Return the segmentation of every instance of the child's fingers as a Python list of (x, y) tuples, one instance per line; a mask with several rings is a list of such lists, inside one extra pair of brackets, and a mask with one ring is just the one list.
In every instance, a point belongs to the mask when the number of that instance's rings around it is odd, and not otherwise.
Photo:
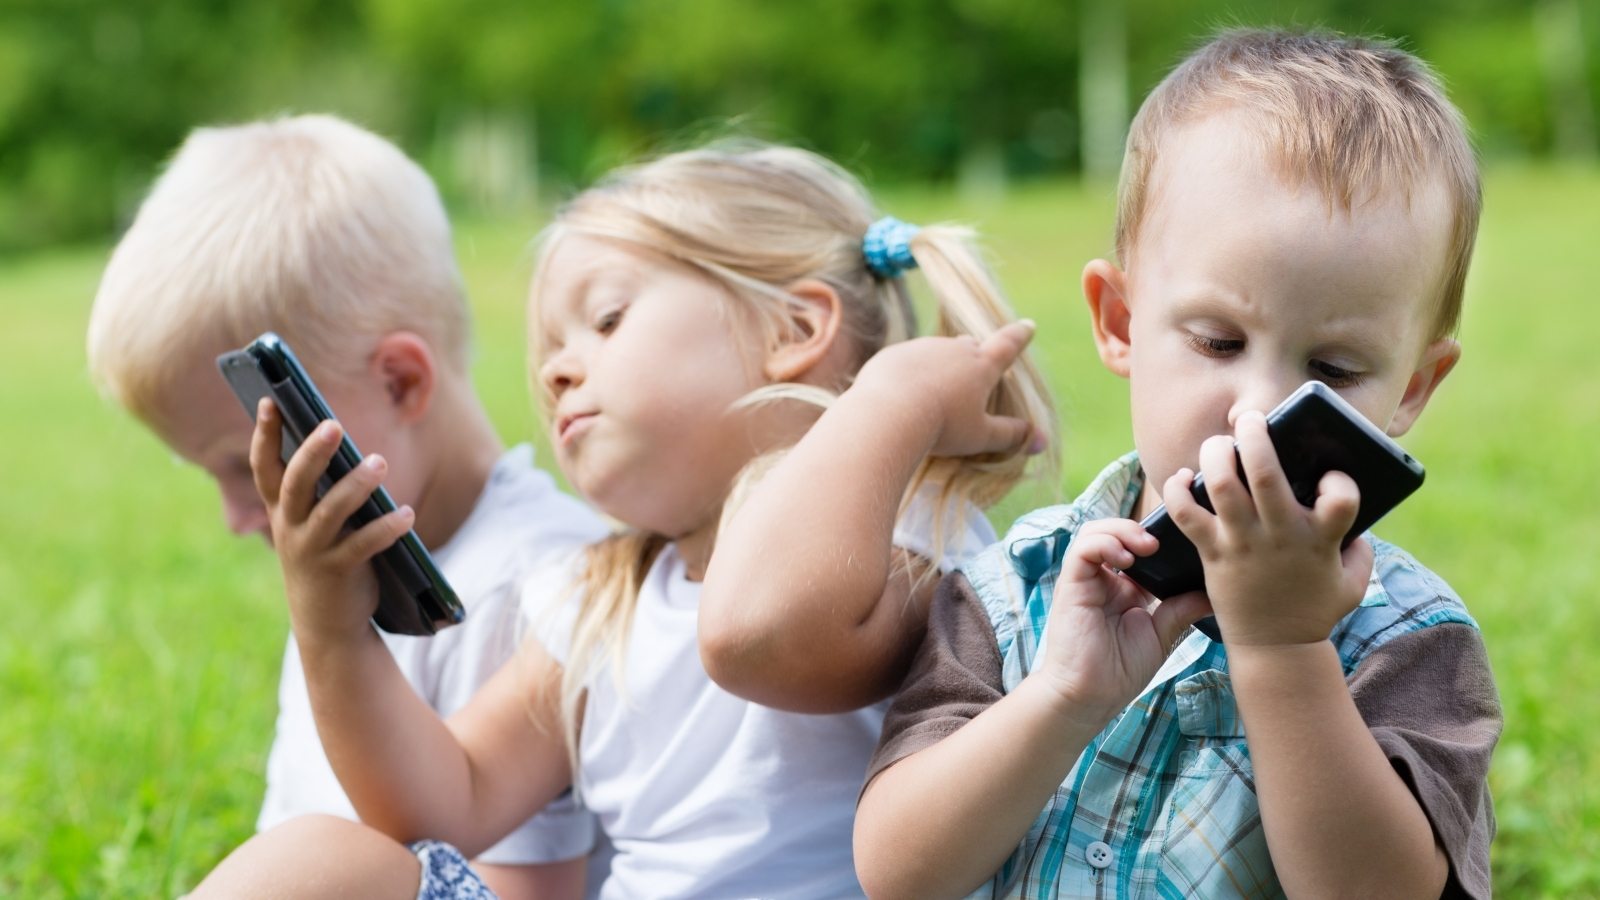
[(1081, 533), (1075, 537), (1063, 562), (1061, 577), (1058, 583), (1058, 588), (1070, 583), (1080, 583), (1098, 579), (1104, 571), (1104, 567), (1123, 568), (1132, 565), (1135, 556), (1114, 536), (1107, 534)]
[(1140, 523), (1130, 519), (1098, 519), (1087, 523), (1078, 530), (1078, 535), (1093, 534), (1108, 534), (1113, 536), (1126, 548), (1136, 556), (1146, 556), (1154, 553), (1158, 546), (1158, 540), (1146, 531)]
[(1207, 493), (1218, 518), (1224, 521), (1235, 523), (1247, 522), (1255, 517), (1254, 506), (1247, 489), (1237, 470), (1237, 456), (1233, 439), (1224, 435), (1216, 435), (1203, 442), (1199, 452), (1199, 461)]
[(304, 522), (316, 502), (316, 484), (327, 469), (328, 465), (340, 442), (342, 431), (337, 421), (328, 420), (319, 424), (305, 440), (294, 454), (284, 471), (280, 494), (280, 507), (292, 522)]
[(364, 458), (361, 463), (332, 486), (310, 510), (307, 521), (315, 540), (322, 543), (331, 543), (347, 521), (361, 506), (381, 483), (387, 471), (387, 461), (380, 455), (374, 454)]
[(277, 504), (284, 468), (281, 460), (282, 436), (280, 417), (275, 403), (270, 398), (262, 398), (258, 404), (249, 457), (256, 489), (269, 508)]
[(999, 371), (1003, 371), (1010, 367), (1022, 353), (1035, 334), (1035, 324), (1030, 320), (1025, 319), (1007, 324), (990, 335), (980, 344), (979, 353), (995, 364)]
[(1317, 497), (1312, 514), (1312, 520), (1321, 536), (1329, 540), (1339, 540), (1351, 528), (1359, 511), (1360, 503), (1359, 489), (1354, 480), (1344, 472), (1330, 471), (1319, 480)]
[(1366, 540), (1358, 538), (1341, 552), (1341, 564), (1349, 578), (1363, 585), (1370, 580), (1374, 559), (1372, 547)]
[(1171, 648), (1182, 635), (1185, 630), (1197, 621), (1213, 612), (1208, 595), (1202, 591), (1192, 591), (1172, 597), (1160, 602), (1151, 614), (1153, 625), (1163, 648)]
[(1156, 541), (1135, 521), (1119, 519), (1105, 519), (1088, 523), (1074, 536), (1064, 563), (1064, 578), (1080, 581), (1100, 576), (1102, 567), (1124, 569), (1132, 565), (1137, 555), (1147, 555), (1155, 549)]
[(1081, 564), (1079, 574), (1098, 574), (1101, 566), (1109, 566), (1115, 568), (1125, 568), (1132, 565), (1135, 557), (1115, 535), (1103, 534), (1080, 535), (1074, 539), (1073, 544), (1078, 550), (1077, 557)]
[(1016, 417), (988, 415), (985, 418), (986, 446), (974, 452), (982, 453), (1024, 450), (1036, 452), (1035, 430), (1029, 422)]
[(1264, 523), (1270, 527), (1282, 527), (1295, 521), (1303, 511), (1285, 476), (1268, 432), (1265, 416), (1259, 412), (1251, 411), (1241, 414), (1236, 423), (1235, 434), (1240, 465), (1244, 471), (1248, 489), (1254, 500), (1254, 506)]
[(1043, 430), (1037, 427), (1032, 427), (1029, 431), (1028, 442), (1023, 450), (1029, 455), (1036, 455), (1045, 451), (1049, 445), (1049, 437)]
[(415, 517), (413, 509), (408, 505), (404, 505), (363, 526), (349, 535), (341, 544), (338, 550), (338, 565), (353, 567), (369, 561), (372, 557), (396, 543), (412, 527)]
[(1208, 545), (1214, 541), (1217, 518), (1197, 503), (1190, 491), (1195, 475), (1192, 469), (1182, 468), (1169, 477), (1162, 488), (1162, 498), (1169, 515), (1182, 533), (1198, 546)]

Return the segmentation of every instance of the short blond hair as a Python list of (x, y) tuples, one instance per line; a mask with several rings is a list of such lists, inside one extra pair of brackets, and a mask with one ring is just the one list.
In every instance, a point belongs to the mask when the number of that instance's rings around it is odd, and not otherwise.
[(335, 378), (357, 375), (378, 338), (396, 330), (413, 331), (429, 341), (444, 366), (465, 373), (470, 322), (447, 219), (436, 188), (425, 172), (389, 141), (348, 122), (326, 115), (308, 115), (193, 131), (152, 190), (110, 259), (92, 308), (87, 338), (90, 372), (108, 395), (141, 417), (186, 382), (206, 374), (191, 371), (194, 355), (243, 345), (265, 330), (279, 331), (308, 365)]
[(1288, 184), (1314, 184), (1328, 200), (1347, 212), (1358, 202), (1382, 192), (1398, 190), (1409, 200), (1418, 188), (1437, 178), (1447, 190), (1452, 214), (1450, 237), (1437, 304), (1436, 337), (1454, 332), (1458, 324), (1465, 281), (1481, 213), (1481, 187), (1478, 169), (1462, 116), (1447, 97), (1437, 77), (1424, 62), (1384, 40), (1342, 36), (1328, 31), (1226, 30), (1185, 59), (1146, 98), (1131, 126), (1120, 184), (1115, 247), (1125, 268), (1151, 201), (1150, 179), (1164, 142), (1176, 129), (1205, 115), (1224, 110), (1244, 110), (1257, 138)]

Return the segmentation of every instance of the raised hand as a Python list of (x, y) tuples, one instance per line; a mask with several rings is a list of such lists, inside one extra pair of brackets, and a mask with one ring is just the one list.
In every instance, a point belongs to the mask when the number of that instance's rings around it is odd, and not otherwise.
[(281, 415), (271, 400), (263, 399), (258, 408), (250, 455), (255, 482), (269, 513), (273, 543), (281, 564), (295, 632), (302, 640), (325, 637), (339, 640), (371, 630), (368, 622), (378, 602), (376, 577), (368, 560), (403, 536), (414, 520), (413, 510), (406, 505), (352, 532), (345, 528), (348, 519), (383, 480), (387, 464), (380, 455), (371, 455), (317, 499), (316, 486), (339, 445), (343, 433), (337, 421), (323, 421), (305, 440), (286, 466), (281, 461)]
[(1211, 612), (1204, 594), (1193, 592), (1158, 602), (1127, 577), (1113, 570), (1131, 566), (1136, 556), (1146, 556), (1157, 550), (1157, 540), (1136, 522), (1124, 519), (1102, 519), (1085, 524), (1074, 536), (1064, 558), (1054, 591), (1044, 659), (1035, 672), (1053, 686), (1063, 701), (1062, 713), (1097, 730), (1132, 701), (1153, 677), (1186, 627)]
[[(1360, 497), (1356, 483), (1342, 472), (1329, 472), (1320, 481), (1314, 506), (1308, 509), (1297, 500), (1278, 461), (1263, 414), (1248, 411), (1237, 419), (1234, 439), (1216, 435), (1201, 445), (1200, 464), (1215, 514), (1204, 510), (1188, 492), (1194, 473), (1182, 468), (1165, 483), (1162, 497), (1175, 523), (1196, 545), (1205, 568), (1207, 590), (1227, 643), (1236, 646), (1299, 644), (1325, 641), (1340, 619), (1354, 609), (1362, 600), (1373, 562), (1371, 547), (1358, 539), (1342, 550), (1340, 545), (1359, 511)], [(1234, 441), (1249, 486), (1239, 477), (1234, 458)]]
[(909, 408), (935, 435), (930, 455), (957, 457), (1012, 450), (1025, 445), (1033, 453), (1044, 447), (1044, 436), (1035, 433), (1024, 420), (987, 413), (988, 401), (1006, 371), (1018, 359), (1034, 335), (1034, 323), (1025, 320), (1006, 325), (980, 342), (972, 336), (919, 338), (890, 345), (872, 357), (858, 375), (851, 391), (883, 391), (889, 399), (887, 408)]

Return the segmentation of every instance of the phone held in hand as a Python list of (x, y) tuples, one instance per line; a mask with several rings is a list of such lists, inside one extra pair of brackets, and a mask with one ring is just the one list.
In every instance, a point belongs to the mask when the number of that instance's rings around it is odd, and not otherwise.
[[(1299, 388), (1267, 415), (1268, 432), (1295, 497), (1305, 506), (1313, 505), (1321, 477), (1329, 471), (1342, 471), (1356, 482), (1360, 495), (1360, 507), (1354, 523), (1342, 542), (1345, 547), (1423, 484), (1424, 467), (1325, 384), (1311, 380)], [(1160, 541), (1156, 554), (1137, 559), (1124, 573), (1160, 599), (1206, 587), (1199, 553), (1162, 506), (1145, 518), (1141, 525)], [(1191, 487), (1192, 496), (1208, 511), (1213, 511), (1203, 480), (1198, 474)], [(1212, 619), (1206, 619), (1200, 625), (1213, 639), (1218, 639)]]
[[(244, 348), (223, 354), (216, 360), (222, 374), (253, 420), (261, 397), (271, 397), (280, 411), (283, 424), (282, 457), (286, 464), (304, 440), (324, 420), (335, 418), (330, 408), (286, 343), (269, 331)], [(426, 635), (464, 620), (465, 609), (414, 531), (410, 531), (372, 559), (380, 587), (379, 605), (371, 618), (380, 629), (397, 634)], [(317, 487), (318, 498), (361, 462), (362, 456), (346, 433)], [(397, 509), (388, 492), (380, 485), (348, 521), (353, 530)]]

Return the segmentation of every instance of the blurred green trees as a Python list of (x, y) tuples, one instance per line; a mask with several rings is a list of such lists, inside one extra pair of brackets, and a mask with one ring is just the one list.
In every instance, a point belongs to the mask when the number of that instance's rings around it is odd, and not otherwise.
[(871, 0), (401, 0), (230, 2), (222, 0), (0, 0), (0, 251), (109, 234), (122, 224), (162, 161), (194, 126), (293, 111), (332, 110), (388, 134), (425, 160), (458, 204), (494, 207), (523, 205), (539, 181), (578, 182), (621, 159), (730, 120), (746, 130), (804, 143), (868, 171), (876, 180), (993, 178), (1104, 168), (1105, 147), (1144, 92), (1196, 39), (1224, 24), (1313, 24), (1398, 37), (1440, 69), (1489, 156), (1594, 155), (1600, 79), (1600, 0), (1422, 0), (1404, 5), (1368, 0)]

